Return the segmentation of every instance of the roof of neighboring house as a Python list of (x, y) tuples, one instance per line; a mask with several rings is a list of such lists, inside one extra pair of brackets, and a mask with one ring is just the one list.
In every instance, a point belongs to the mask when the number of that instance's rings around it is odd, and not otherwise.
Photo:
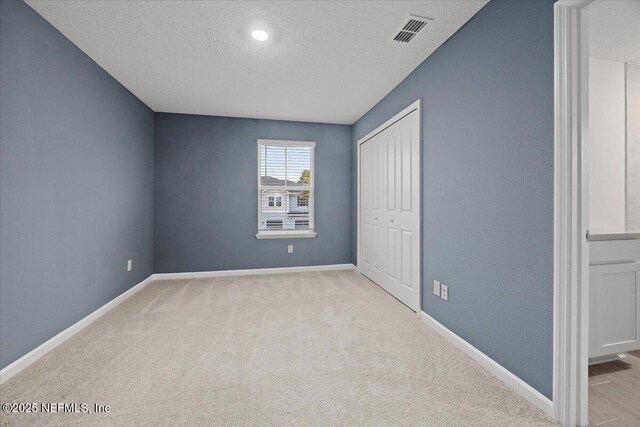
[(279, 195), (283, 194), (290, 197), (300, 196), (303, 192), (307, 191), (303, 189), (298, 189), (288, 188), (285, 190), (278, 189), (270, 190), (262, 190), (264, 191), (268, 191), (270, 197), (277, 196), (281, 196)]
[(266, 186), (286, 186), (284, 185), (295, 187), (301, 187), (305, 184), (298, 182), (289, 180), (285, 180), (270, 176), (261, 176), (261, 185)]
[(299, 183), (289, 180), (285, 180), (270, 176), (261, 176), (261, 185), (267, 185), (280, 186), (289, 185), (295, 185)]

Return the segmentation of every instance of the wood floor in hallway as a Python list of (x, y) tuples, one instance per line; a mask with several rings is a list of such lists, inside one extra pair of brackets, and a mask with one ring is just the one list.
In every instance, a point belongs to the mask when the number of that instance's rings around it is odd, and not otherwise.
[(640, 351), (625, 353), (626, 357), (622, 360), (589, 366), (589, 418), (590, 426), (621, 427), (635, 427), (640, 426)]

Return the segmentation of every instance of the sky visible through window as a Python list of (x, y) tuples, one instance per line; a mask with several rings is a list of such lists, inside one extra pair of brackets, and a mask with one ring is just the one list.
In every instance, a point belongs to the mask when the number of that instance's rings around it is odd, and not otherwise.
[(300, 181), (303, 171), (311, 169), (311, 147), (283, 146), (260, 146), (261, 156), (261, 164), (260, 166), (261, 176), (267, 176), (296, 183)]

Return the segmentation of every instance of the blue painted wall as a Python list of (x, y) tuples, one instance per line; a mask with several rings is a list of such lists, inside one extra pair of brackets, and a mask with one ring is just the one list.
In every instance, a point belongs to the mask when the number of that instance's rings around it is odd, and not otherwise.
[[(351, 126), (339, 125), (160, 113), (155, 115), (154, 257), (154, 271), (158, 273), (260, 268), (350, 263), (352, 230)], [(318, 236), (313, 239), (284, 239), (256, 240), (257, 224), (257, 143), (258, 138), (315, 141), (315, 175), (316, 183), (315, 206), (315, 223)], [(287, 254), (287, 244), (294, 244), (294, 254)]]
[[(0, 366), (4, 367), (152, 274), (153, 199), (153, 112), (137, 99), (27, 5), (21, 1), (0, 1), (0, 356)], [(133, 258), (135, 269), (127, 274), (125, 262)]]
[[(355, 141), (416, 99), (423, 98), (424, 310), (547, 396), (551, 395), (552, 348), (553, 126), (553, 54), (552, 1), (492, 1), (354, 126), (170, 114), (154, 114), (23, 2), (0, 1), (0, 329), (0, 366), (5, 366), (154, 272), (176, 272), (345, 263), (356, 260)], [(257, 138), (316, 140), (316, 239), (256, 240), (256, 142)], [(450, 285), (450, 302), (438, 300), (429, 291), (434, 278)], [(134, 259), (134, 272), (125, 272), (126, 259)], [(296, 245), (294, 255), (285, 253), (288, 243)]]
[[(507, 1), (493, 0), (381, 101), (355, 124), (353, 129), (354, 151), (356, 141), (418, 98), (423, 100), (423, 310), (548, 397), (552, 391), (553, 147), (553, 1)], [(450, 301), (439, 300), (430, 290), (434, 278), (449, 285)], [(352, 247), (352, 261), (356, 261), (355, 236)], [(355, 183), (355, 158), (352, 168)]]

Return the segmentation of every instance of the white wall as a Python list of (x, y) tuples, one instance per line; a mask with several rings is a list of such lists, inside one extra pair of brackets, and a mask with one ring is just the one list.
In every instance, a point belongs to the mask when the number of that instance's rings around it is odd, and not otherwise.
[(626, 223), (627, 231), (632, 231), (636, 232), (640, 231), (640, 65), (631, 64), (627, 64), (626, 70), (627, 130), (627, 188), (626, 211)]
[(590, 58), (589, 70), (589, 228), (591, 233), (612, 232), (625, 232), (625, 99), (625, 72), (624, 63), (594, 58)]

